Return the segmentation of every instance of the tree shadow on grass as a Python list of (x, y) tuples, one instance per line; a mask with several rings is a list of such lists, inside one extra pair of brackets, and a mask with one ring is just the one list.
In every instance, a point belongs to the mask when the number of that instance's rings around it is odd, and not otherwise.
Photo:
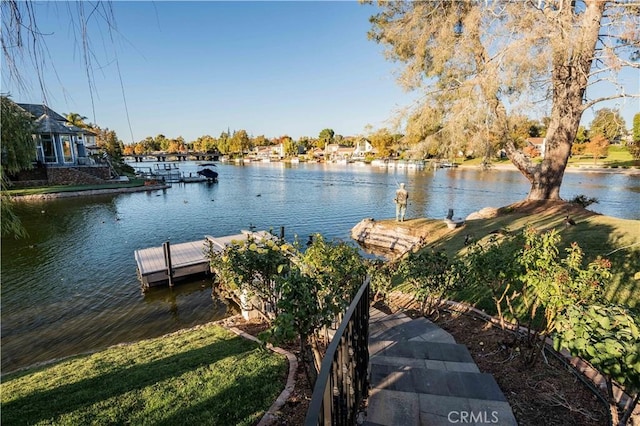
[[(33, 424), (62, 415), (131, 391), (140, 390), (157, 382), (176, 377), (204, 365), (208, 365), (228, 357), (241, 354), (253, 350), (257, 344), (238, 337), (226, 340), (150, 362), (112, 371), (98, 376), (42, 391), (38, 391), (18, 399), (3, 404), (1, 416), (2, 424)], [(3, 381), (7, 384), (7, 378)]]
[[(284, 378), (282, 383), (273, 383), (273, 378), (281, 372), (279, 366), (270, 365), (256, 371), (248, 372), (235, 379), (232, 384), (220, 390), (216, 395), (180, 409), (156, 422), (157, 426), (171, 426), (181, 424), (243, 425), (255, 425), (277, 397), (284, 385)], [(238, 401), (246, 401), (240, 406)]]
[[(441, 237), (435, 244), (426, 247), (446, 250), (450, 255), (457, 255), (464, 252), (466, 236), (470, 236), (472, 242), (480, 241), (492, 235), (499, 235), (505, 232), (519, 234), (527, 226), (532, 226), (540, 231), (555, 229), (560, 233), (562, 239), (559, 246), (561, 259), (567, 254), (563, 251), (576, 241), (584, 253), (584, 266), (599, 256), (610, 260), (612, 278), (608, 281), (604, 290), (604, 297), (611, 303), (621, 305), (640, 313), (640, 237), (640, 221), (620, 220), (590, 213), (586, 211), (583, 215), (577, 214), (571, 216), (576, 225), (567, 225), (564, 214), (525, 216), (511, 216), (505, 219), (501, 217), (479, 221), (468, 221), (464, 227)], [(455, 300), (464, 301), (495, 315), (496, 309), (488, 287), (481, 282), (457, 290), (448, 296)], [(504, 229), (508, 223), (511, 229)]]

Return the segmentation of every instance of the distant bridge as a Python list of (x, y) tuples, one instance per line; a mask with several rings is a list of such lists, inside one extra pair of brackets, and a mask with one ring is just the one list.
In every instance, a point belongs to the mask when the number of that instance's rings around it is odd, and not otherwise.
[(186, 161), (190, 160), (203, 161), (217, 161), (220, 156), (219, 152), (210, 153), (206, 152), (191, 151), (176, 153), (170, 153), (162, 151), (157, 151), (149, 154), (136, 154), (129, 156), (135, 160), (135, 162), (142, 162), (152, 157), (158, 162), (173, 161)]

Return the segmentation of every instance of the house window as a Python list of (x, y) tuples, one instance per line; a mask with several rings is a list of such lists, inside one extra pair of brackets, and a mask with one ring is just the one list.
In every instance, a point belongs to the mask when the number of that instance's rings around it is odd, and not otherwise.
[(47, 163), (53, 163), (57, 162), (57, 159), (55, 147), (52, 136), (51, 134), (44, 134), (40, 136), (41, 144), (42, 151), (44, 155), (44, 161)]
[(64, 160), (65, 163), (69, 163), (73, 162), (73, 153), (71, 141), (71, 136), (69, 135), (60, 135), (60, 140), (62, 148)]

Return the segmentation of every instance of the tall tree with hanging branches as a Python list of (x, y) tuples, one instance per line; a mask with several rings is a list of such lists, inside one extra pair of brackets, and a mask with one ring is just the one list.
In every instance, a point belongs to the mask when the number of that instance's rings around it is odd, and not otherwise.
[[(587, 0), (511, 0), (479, 1), (433, 0), (429, 1), (378, 2), (380, 12), (371, 17), (370, 38), (386, 47), (387, 58), (404, 64), (399, 80), (405, 88), (425, 92), (408, 116), (407, 135), (410, 140), (434, 140), (443, 147), (457, 146), (462, 140), (480, 147), (492, 144), (504, 149), (513, 163), (531, 183), (528, 200), (560, 200), (560, 189), (569, 156), (584, 111), (603, 101), (620, 98), (639, 98), (639, 94), (628, 94), (617, 80), (618, 72), (627, 67), (640, 68), (640, 4), (621, 1)], [(536, 110), (549, 117), (543, 162), (535, 164), (520, 150), (510, 131), (512, 115)], [(608, 83), (609, 95), (594, 97), (591, 87)]]
[(5, 191), (8, 184), (7, 174), (12, 175), (26, 169), (30, 169), (34, 160), (36, 147), (33, 137), (34, 126), (30, 115), (6, 96), (0, 96), (0, 129), (0, 145), (2, 149), (0, 155), (0, 232), (1, 236), (10, 235), (17, 237), (23, 237), (27, 235), (17, 215), (13, 211), (11, 199)]
[[(42, 31), (39, 25), (43, 13), (57, 13), (68, 17), (68, 26), (75, 36), (76, 43), (72, 48), (77, 50), (83, 66), (92, 102), (95, 89), (94, 71), (102, 64), (97, 64), (98, 58), (92, 47), (91, 34), (106, 31), (111, 35), (115, 28), (115, 20), (111, 1), (85, 2), (50, 2), (38, 3), (29, 1), (9, 0), (1, 0), (0, 5), (2, 28), (0, 35), (0, 41), (4, 62), (2, 69), (2, 80), (12, 81), (20, 91), (30, 91), (38, 88), (43, 98), (43, 103), (47, 104), (47, 88), (50, 83), (46, 78), (46, 71), (56, 67), (55, 59), (50, 56), (47, 45), (48, 34)], [(36, 81), (31, 81), (24, 76), (27, 69), (33, 72)]]

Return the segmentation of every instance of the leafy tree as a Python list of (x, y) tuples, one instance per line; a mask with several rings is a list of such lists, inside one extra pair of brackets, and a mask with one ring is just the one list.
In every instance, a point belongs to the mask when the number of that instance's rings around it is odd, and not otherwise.
[[(423, 101), (409, 113), (407, 132), (410, 139), (417, 133), (419, 141), (423, 139), (425, 129), (442, 129), (433, 134), (441, 145), (455, 146), (449, 152), (456, 152), (458, 143), (468, 134), (492, 134), (511, 160), (531, 183), (528, 199), (560, 199), (560, 188), (570, 153), (583, 112), (599, 102), (623, 96), (612, 90), (613, 95), (591, 99), (587, 90), (592, 83), (602, 80), (600, 73), (638, 65), (626, 58), (635, 54), (639, 42), (637, 5), (621, 1), (582, 0), (520, 1), (500, 0), (495, 2), (436, 0), (421, 2), (379, 2), (381, 11), (371, 18), (372, 26), (369, 37), (387, 47), (386, 57), (407, 64), (398, 80), (406, 89), (418, 89), (424, 92)], [(510, 134), (509, 112), (533, 109), (532, 100), (544, 100), (550, 108), (544, 159), (541, 163), (533, 162), (517, 148), (517, 142)]]
[(170, 143), (170, 141), (166, 136), (162, 134), (158, 134), (154, 139), (156, 146), (158, 146), (159, 150), (164, 151), (166, 151)]
[(124, 144), (117, 136), (116, 132), (107, 128), (103, 129), (97, 127), (93, 127), (92, 130), (97, 133), (96, 140), (96, 144), (104, 153), (108, 154), (110, 163), (113, 168), (119, 175), (131, 174), (135, 171), (131, 166), (125, 163), (123, 155), (124, 151)]
[(0, 99), (1, 104), (0, 119), (2, 131), (0, 133), (2, 150), (1, 153), (1, 163), (3, 172), (9, 174), (14, 174), (24, 169), (30, 169), (35, 158), (36, 149), (36, 145), (33, 138), (34, 126), (30, 116), (21, 108), (6, 96), (1, 96)]
[(587, 131), (585, 127), (581, 125), (578, 129), (575, 140), (574, 144), (583, 144), (587, 142), (588, 140), (588, 135)]
[(571, 154), (574, 155), (583, 155), (585, 152), (587, 143), (579, 143), (577, 142), (572, 145)]
[(589, 132), (593, 135), (597, 135), (599, 134), (609, 141), (614, 141), (620, 138), (626, 131), (626, 125), (624, 120), (618, 110), (614, 110), (607, 108), (596, 110), (595, 116), (591, 123)]
[(5, 174), (14, 174), (25, 169), (30, 169), (35, 158), (36, 145), (32, 135), (34, 130), (33, 122), (28, 114), (6, 96), (0, 96), (1, 150), (0, 159), (0, 189), (1, 193), (0, 206), (0, 223), (1, 235), (12, 235), (16, 237), (26, 237), (26, 232), (12, 207), (11, 197), (6, 194), (7, 178)]
[(378, 153), (378, 157), (387, 157), (391, 154), (393, 145), (395, 143), (395, 139), (386, 128), (383, 128), (369, 135), (369, 139), (372, 145)]
[(134, 154), (139, 155), (146, 153), (146, 150), (144, 144), (140, 143), (136, 143), (134, 147)]
[(171, 140), (168, 145), (166, 151), (169, 153), (177, 153), (181, 151), (181, 146), (178, 141), (174, 140)]
[(107, 128), (103, 129), (98, 128), (97, 131), (96, 141), (96, 145), (109, 155), (115, 162), (122, 162), (123, 154), (123, 150), (124, 146), (121, 140), (118, 139), (116, 132)]
[(186, 151), (187, 147), (187, 145), (183, 137), (182, 136), (178, 136), (176, 139), (172, 140), (172, 141), (176, 143), (178, 147), (178, 151), (182, 152)]
[(530, 137), (538, 137), (539, 131), (538, 122), (523, 115), (513, 115), (509, 117), (510, 131), (509, 138), (515, 142), (519, 146), (525, 146), (525, 141)]
[(246, 131), (244, 130), (239, 130), (234, 133), (229, 142), (229, 147), (232, 152), (241, 154), (251, 149), (251, 142)]
[(89, 127), (85, 121), (88, 118), (77, 113), (70, 112), (70, 113), (65, 114), (65, 116), (66, 120), (72, 124), (77, 127), (83, 128), (87, 128)]
[(640, 112), (634, 115), (633, 124), (632, 141), (627, 144), (627, 149), (635, 160), (638, 161), (640, 160)]
[(192, 142), (192, 149), (199, 152), (214, 152), (217, 148), (217, 141), (212, 136), (208, 135), (197, 137), (196, 141)]
[(230, 140), (226, 133), (223, 132), (219, 138), (217, 142), (217, 148), (220, 152), (222, 154), (229, 154), (232, 152), (230, 144)]
[(534, 120), (530, 120), (529, 135), (531, 137), (544, 137), (546, 133), (546, 129), (543, 123), (539, 121)]
[(312, 148), (313, 144), (310, 138), (306, 136), (301, 136), (297, 143), (297, 145), (305, 152)]
[(606, 157), (608, 152), (609, 142), (602, 134), (596, 134), (589, 142), (585, 144), (585, 148), (584, 152), (593, 156), (594, 160), (594, 164), (597, 163), (597, 159)]
[(319, 137), (318, 137), (320, 145), (320, 146), (317, 147), (323, 148), (328, 144), (329, 144), (333, 143), (335, 132), (332, 130), (334, 129), (326, 128), (319, 133)]
[(283, 143), (284, 153), (287, 156), (296, 156), (298, 153), (298, 146), (296, 142), (289, 136), (283, 136), (281, 139), (281, 143)]
[(156, 142), (154, 138), (148, 135), (145, 139), (140, 142), (140, 143), (144, 148), (144, 152), (149, 153), (149, 152), (158, 151), (160, 150), (160, 145)]
[(274, 143), (272, 141), (267, 138), (264, 135), (260, 135), (253, 138), (252, 142), (251, 142), (253, 146), (266, 146), (271, 145)]

